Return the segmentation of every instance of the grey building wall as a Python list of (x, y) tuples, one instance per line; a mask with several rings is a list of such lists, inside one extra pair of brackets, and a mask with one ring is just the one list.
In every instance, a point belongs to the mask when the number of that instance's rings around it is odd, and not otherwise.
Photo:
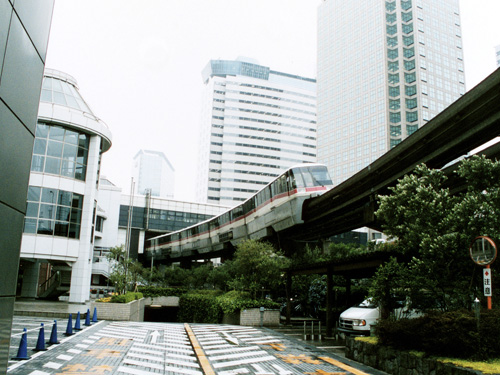
[(0, 274), (2, 278), (0, 285), (0, 373), (6, 373), (8, 358), (13, 311), (15, 298), (20, 248), (25, 210), (31, 159), (41, 86), (53, 9), (55, 0), (8, 0), (0, 0), (0, 185), (0, 255), (2, 260), (0, 264)]

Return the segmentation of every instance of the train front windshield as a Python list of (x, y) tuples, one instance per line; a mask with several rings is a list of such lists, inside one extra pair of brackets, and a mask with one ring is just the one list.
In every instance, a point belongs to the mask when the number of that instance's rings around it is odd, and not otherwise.
[(295, 180), (297, 188), (304, 187), (327, 186), (331, 186), (332, 182), (329, 176), (328, 169), (323, 166), (312, 166), (310, 167), (305, 167), (297, 168), (292, 170)]

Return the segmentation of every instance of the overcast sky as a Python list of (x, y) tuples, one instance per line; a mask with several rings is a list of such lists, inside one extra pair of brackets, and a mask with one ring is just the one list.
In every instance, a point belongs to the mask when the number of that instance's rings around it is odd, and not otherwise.
[[(194, 200), (198, 139), (197, 132), (200, 120), (201, 95), (203, 88), (201, 72), (210, 59), (234, 59), (240, 56), (247, 56), (274, 70), (316, 78), (316, 13), (320, 0), (60, 0), (55, 4), (46, 63), (46, 67), (60, 70), (73, 76), (78, 82), (81, 94), (97, 116), (105, 122), (112, 132), (113, 142), (111, 149), (103, 156), (101, 173), (125, 191), (129, 191), (133, 158), (140, 149), (163, 151), (176, 170), (176, 199)], [(500, 44), (500, 0), (460, 0), (467, 89), (470, 89), (496, 69), (494, 46)]]

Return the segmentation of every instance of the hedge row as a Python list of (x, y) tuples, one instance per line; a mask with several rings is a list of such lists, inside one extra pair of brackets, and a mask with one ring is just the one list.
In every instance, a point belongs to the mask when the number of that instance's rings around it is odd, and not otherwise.
[(215, 292), (211, 293), (207, 293), (207, 291), (193, 291), (180, 296), (179, 305), (178, 320), (183, 322), (206, 323), (222, 323), (222, 318), (224, 313), (231, 313), (239, 311), (246, 308), (263, 307), (271, 309), (279, 308), (278, 304), (268, 300), (252, 300), (247, 293), (234, 291), (223, 294)]
[(490, 358), (498, 358), (500, 354), (500, 310), (487, 310), (480, 313), (479, 328), (477, 319), (472, 311), (433, 312), (415, 319), (386, 320), (377, 322), (376, 331), (380, 344), (391, 346), (404, 350), (418, 350), (430, 355), (464, 358), (482, 360)]
[(120, 295), (113, 295), (111, 298), (110, 302), (115, 303), (127, 303), (143, 298), (143, 294), (139, 292), (127, 292), (127, 293)]
[(150, 297), (171, 296), (175, 296), (179, 297), (184, 294), (188, 292), (188, 288), (181, 288), (163, 287), (145, 286), (141, 286), (137, 289), (146, 297)]

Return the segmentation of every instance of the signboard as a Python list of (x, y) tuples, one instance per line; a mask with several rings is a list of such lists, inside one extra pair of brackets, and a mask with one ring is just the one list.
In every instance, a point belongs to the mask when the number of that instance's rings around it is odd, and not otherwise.
[(483, 280), (484, 292), (484, 296), (489, 297), (493, 296), (492, 295), (492, 291), (491, 274), (491, 270), (490, 268), (487, 268), (483, 269)]
[(495, 243), (490, 237), (480, 236), (475, 239), (470, 246), (470, 255), (473, 261), (477, 264), (481, 266), (485, 266), (493, 263), (496, 258), (497, 254), (497, 248)]

